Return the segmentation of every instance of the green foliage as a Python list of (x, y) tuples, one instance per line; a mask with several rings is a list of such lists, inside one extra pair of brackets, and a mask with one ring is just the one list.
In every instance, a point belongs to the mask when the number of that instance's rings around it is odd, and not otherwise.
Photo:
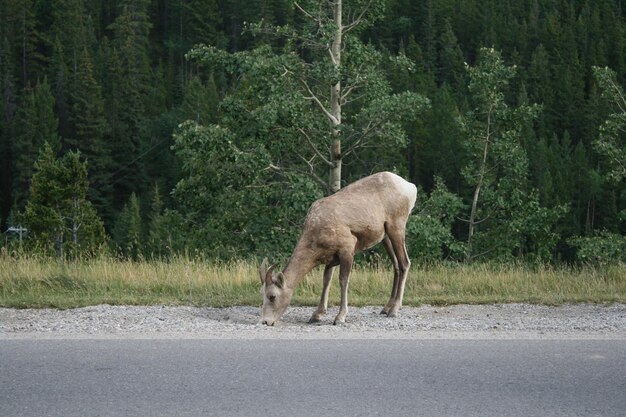
[(28, 196), (28, 190), (33, 172), (33, 166), (44, 143), (48, 143), (54, 151), (58, 151), (61, 145), (58, 133), (58, 121), (54, 113), (54, 98), (47, 80), (45, 78), (42, 82), (38, 82), (34, 89), (28, 88), (24, 90), (16, 112), (15, 121), (15, 129), (16, 137), (13, 146), (14, 163), (13, 170), (13, 194), (15, 202), (15, 209), (22, 210)]
[(410, 258), (414, 261), (423, 264), (432, 264), (440, 262), (445, 258), (455, 259), (459, 257), (461, 248), (454, 238), (452, 231), (452, 227), (456, 220), (457, 215), (464, 209), (464, 204), (458, 196), (450, 192), (440, 178), (436, 178), (435, 187), (428, 199), (422, 194), (418, 195), (418, 201), (416, 211), (409, 219), (407, 226), (407, 245)]
[(610, 180), (618, 182), (626, 178), (626, 96), (623, 89), (618, 83), (615, 72), (606, 67), (604, 68), (594, 67), (593, 72), (602, 92), (602, 96), (609, 104), (611, 108), (611, 112), (605, 121), (600, 127), (600, 132), (598, 140), (594, 142), (595, 149), (607, 160), (608, 169), (606, 174)]
[(575, 237), (568, 239), (568, 243), (572, 246), (576, 248), (576, 252), (577, 260), (583, 263), (598, 265), (614, 264), (619, 262), (626, 263), (626, 236), (604, 231), (602, 231), (593, 236), (583, 237)]
[[(312, 1), (299, 4), (298, 12), (304, 15), (301, 26), (274, 26), (263, 22), (247, 26), (254, 36), (267, 35), (284, 41), (282, 48), (271, 48), (267, 44), (251, 50), (230, 54), (213, 46), (201, 46), (193, 49), (187, 56), (211, 69), (221, 65), (233, 78), (233, 88), (223, 101), (220, 108), (224, 118), (218, 122), (241, 136), (254, 135), (265, 144), (271, 155), (269, 161), (285, 172), (300, 175), (307, 173), (327, 192), (330, 185), (322, 179), (327, 171), (344, 162), (348, 164), (353, 154), (367, 147), (390, 148), (406, 146), (407, 139), (403, 124), (416, 120), (421, 110), (429, 106), (428, 99), (414, 92), (406, 91), (393, 94), (383, 69), (385, 64), (384, 56), (372, 46), (361, 41), (351, 30), (342, 31), (341, 61), (329, 54), (326, 45), (334, 42), (337, 29), (333, 19), (333, 8), (323, 2)], [(358, 16), (360, 8), (365, 14), (350, 27), (356, 31), (374, 21), (383, 2), (356, 2), (346, 2), (345, 9), (354, 11), (350, 16)], [(332, 88), (340, 88), (341, 99), (335, 103), (328, 92)], [(398, 65), (412, 66), (410, 60), (405, 55), (394, 62)], [(330, 152), (331, 146), (337, 140), (341, 141), (341, 153)], [(322, 25), (323, 30), (312, 27), (312, 23)], [(244, 120), (242, 114), (247, 114), (252, 117)]]
[(201, 126), (190, 121), (181, 125), (175, 137), (174, 150), (182, 162), (183, 178), (174, 189), (174, 196), (187, 223), (193, 247), (205, 249), (215, 257), (222, 258), (237, 256), (241, 257), (250, 252), (266, 252), (270, 248), (284, 255), (295, 242), (301, 221), (304, 217), (311, 201), (321, 196), (315, 184), (305, 176), (289, 173), (282, 175), (270, 166), (268, 151), (261, 145), (252, 146), (251, 138), (238, 138), (228, 129), (215, 125)]
[[(341, 56), (331, 49), (337, 35), (332, 2), (277, 0), (198, 0), (176, 1), (124, 0), (5, 0), (0, 2), (0, 217), (3, 232), (27, 201), (34, 162), (45, 140), (57, 151), (79, 150), (88, 163), (88, 197), (111, 234), (133, 192), (141, 206), (141, 253), (137, 256), (167, 256), (190, 251), (224, 257), (279, 251), (287, 257), (309, 203), (341, 184), (329, 184), (329, 172), (340, 166), (343, 185), (375, 171), (394, 170), (424, 189), (429, 196), (438, 188), (436, 176), (466, 204), (451, 227), (422, 215), (411, 220), (433, 244), (419, 243), (429, 258), (461, 259), (463, 250), (473, 259), (575, 260), (567, 239), (576, 236), (595, 236), (599, 230), (626, 235), (623, 87), (626, 80), (624, 8), (620, 1), (539, 0), (517, 1), (473, 0), (344, 0)], [(174, 145), (173, 132), (187, 119), (209, 128), (201, 134), (230, 140), (235, 148), (212, 149), (190, 170), (198, 146), (182, 141)], [(471, 245), (467, 245), (472, 202), (481, 175), (481, 137), (485, 138), (487, 85), (496, 86), (492, 137), (476, 207)], [(477, 71), (486, 66), (482, 45), (498, 50), (505, 65), (489, 79), (471, 81), (464, 63)], [(148, 210), (154, 184), (160, 185), (160, 208)], [(204, 173), (200, 165), (209, 162), (217, 167)], [(179, 135), (190, 136), (185, 124)]]
[(77, 256), (94, 254), (104, 243), (105, 238), (103, 225), (91, 203), (86, 199), (88, 186), (86, 162), (80, 161), (80, 152), (69, 152), (60, 159), (56, 158), (51, 147), (46, 142), (35, 164), (35, 172), (32, 179), (30, 193), (24, 212), (19, 216), (21, 224), (29, 230), (29, 245), (50, 254), (54, 252), (59, 259), (73, 258)]
[(91, 55), (85, 47), (80, 53), (78, 60), (78, 65), (71, 96), (72, 109), (70, 119), (75, 136), (65, 140), (71, 149), (78, 149), (89, 164), (89, 173), (88, 178), (91, 185), (89, 192), (89, 199), (103, 218), (110, 221), (112, 217), (113, 208), (111, 203), (112, 197), (112, 189), (109, 179), (110, 168), (112, 164), (110, 152), (110, 148), (104, 139), (109, 131), (104, 111), (104, 102), (100, 86), (94, 77), (94, 70)]
[(143, 255), (144, 235), (142, 228), (142, 219), (140, 205), (136, 194), (132, 193), (128, 202), (124, 207), (118, 218), (114, 228), (112, 232), (113, 242), (115, 246), (115, 251), (124, 257), (135, 261), (140, 259)]
[(549, 232), (565, 210), (561, 206), (553, 209), (540, 207), (537, 192), (528, 185), (529, 165), (526, 152), (522, 146), (523, 126), (536, 116), (539, 107), (522, 104), (512, 109), (505, 100), (506, 90), (515, 73), (515, 68), (505, 66), (499, 53), (492, 49), (482, 49), (477, 66), (468, 68), (470, 80), (469, 89), (475, 106), (462, 121), (468, 137), (467, 145), (469, 160), (462, 173), (466, 181), (473, 189), (470, 214), (467, 220), (469, 228), (466, 250), (466, 261), (485, 256), (505, 260), (515, 254), (522, 255), (529, 249), (535, 249), (534, 255), (545, 260), (556, 242)]

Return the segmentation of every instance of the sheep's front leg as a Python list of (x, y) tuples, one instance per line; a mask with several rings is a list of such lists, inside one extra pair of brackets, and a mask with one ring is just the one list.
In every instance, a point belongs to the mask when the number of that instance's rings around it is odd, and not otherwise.
[(348, 310), (348, 291), (349, 277), (353, 261), (352, 255), (348, 257), (344, 257), (340, 259), (340, 273), (341, 295), (341, 304), (339, 312), (334, 321), (333, 325), (341, 324), (345, 323), (345, 318), (347, 314)]
[(319, 306), (310, 319), (308, 323), (316, 323), (320, 321), (322, 317), (326, 314), (327, 310), (328, 298), (329, 294), (330, 284), (334, 270), (334, 265), (326, 265), (323, 276), (323, 288)]

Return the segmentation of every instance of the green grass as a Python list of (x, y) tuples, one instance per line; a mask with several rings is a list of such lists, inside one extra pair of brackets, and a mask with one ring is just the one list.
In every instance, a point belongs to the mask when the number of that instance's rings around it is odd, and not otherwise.
[[(103, 257), (93, 260), (62, 264), (50, 259), (34, 256), (11, 257), (0, 253), (0, 307), (39, 308), (46, 307), (67, 308), (100, 304), (152, 305), (157, 304), (207, 306), (260, 305), (259, 282), (256, 264), (244, 261), (225, 263), (211, 263), (182, 257), (169, 261), (123, 261), (110, 257)], [(473, 304), (527, 302), (553, 305), (582, 302), (599, 303), (626, 302), (626, 265), (618, 265), (599, 267), (566, 268), (546, 267), (533, 268), (519, 265), (474, 265), (442, 266), (423, 268), (412, 266), (406, 286), (404, 304), (415, 306), (425, 304), (443, 305), (464, 303)], [(373, 268), (355, 267), (351, 275), (349, 300), (350, 306), (383, 305), (389, 297), (392, 275), (390, 268)], [(293, 301), (294, 305), (317, 305), (321, 291), (322, 271), (318, 268), (306, 277), (298, 287)], [(340, 299), (336, 280), (331, 287), (330, 303), (336, 305)]]

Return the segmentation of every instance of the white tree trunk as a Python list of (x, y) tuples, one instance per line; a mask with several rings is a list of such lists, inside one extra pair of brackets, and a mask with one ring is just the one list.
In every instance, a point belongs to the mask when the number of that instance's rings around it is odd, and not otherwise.
[[(341, 187), (341, 170), (342, 166), (341, 143), (341, 133), (340, 129), (341, 119), (341, 81), (338, 81), (335, 85), (331, 86), (330, 97), (330, 104), (331, 108), (330, 112), (334, 118), (332, 122), (331, 130), (332, 140), (330, 152), (330, 160), (332, 164), (329, 174), (329, 188), (331, 193), (336, 193)], [(329, 52), (334, 66), (338, 73), (341, 65), (341, 54), (343, 30), (342, 17), (342, 0), (335, 0), (333, 6), (334, 23), (336, 25), (334, 38)]]

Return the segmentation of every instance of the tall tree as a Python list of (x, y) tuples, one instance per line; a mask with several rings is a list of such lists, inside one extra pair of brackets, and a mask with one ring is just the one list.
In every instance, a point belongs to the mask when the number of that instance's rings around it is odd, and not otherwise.
[(38, 51), (38, 46), (40, 42), (40, 36), (36, 27), (37, 23), (35, 13), (34, 0), (5, 0), (3, 13), (6, 26), (6, 32), (4, 35), (8, 37), (9, 42), (13, 47), (13, 56), (17, 65), (20, 84), (24, 89), (29, 82), (34, 83), (36, 78), (35, 74), (35, 70), (40, 67), (38, 64), (42, 57)]
[(39, 249), (54, 253), (60, 259), (92, 254), (104, 243), (105, 237), (103, 225), (91, 203), (87, 199), (88, 182), (86, 162), (81, 161), (79, 152), (70, 152), (57, 160), (51, 147), (45, 144), (35, 164), (35, 173), (32, 179), (29, 199), (21, 218), (21, 223), (28, 228), (31, 237), (28, 242)]
[(78, 59), (77, 71), (71, 92), (72, 109), (71, 118), (74, 136), (68, 139), (71, 149), (80, 150), (83, 156), (89, 162), (89, 173), (88, 177), (90, 185), (88, 197), (103, 218), (108, 222), (112, 219), (112, 188), (110, 184), (111, 167), (110, 150), (109, 145), (105, 141), (108, 127), (104, 112), (104, 102), (101, 91), (101, 87), (95, 79), (91, 55), (87, 48), (83, 48)]
[[(195, 49), (190, 56), (210, 65), (220, 63), (233, 70), (233, 75), (244, 77), (237, 93), (246, 91), (254, 97), (264, 97), (253, 112), (259, 115), (265, 113), (263, 124), (274, 123), (273, 131), (280, 130), (293, 145), (291, 157), (300, 158), (301, 164), (330, 194), (340, 189), (342, 181), (342, 168), (344, 160), (365, 146), (406, 144), (406, 135), (398, 121), (404, 116), (415, 118), (419, 109), (428, 105), (428, 99), (407, 91), (393, 95), (382, 67), (382, 54), (359, 40), (357, 34), (382, 12), (383, 2), (348, 1), (345, 11), (343, 1), (327, 2), (311, 0), (295, 4), (303, 23), (297, 28), (286, 26), (278, 27), (261, 24), (250, 26), (253, 34), (275, 34), (286, 39), (285, 47), (275, 54), (266, 47), (231, 55), (210, 47)], [(412, 65), (406, 56), (401, 56), (405, 65)], [(344, 12), (353, 20), (344, 20)], [(266, 146), (274, 146), (269, 137)], [(321, 179), (327, 175), (328, 180)]]
[(12, 194), (13, 159), (12, 146), (14, 139), (14, 121), (16, 106), (16, 96), (15, 79), (13, 75), (13, 71), (14, 67), (10, 51), (10, 46), (6, 37), (0, 40), (0, 140), (0, 186), (0, 217), (7, 219), (11, 207), (13, 203)]
[(595, 67), (593, 69), (595, 78), (602, 91), (602, 97), (608, 102), (611, 109), (610, 113), (605, 122), (601, 125), (598, 139), (594, 144), (595, 148), (602, 156), (606, 158), (608, 167), (607, 174), (613, 180), (618, 182), (626, 178), (626, 95), (621, 85), (618, 83), (616, 73), (608, 67), (603, 68)]
[(116, 170), (113, 178), (116, 201), (118, 209), (129, 197), (132, 192), (141, 190), (145, 184), (145, 167), (142, 158), (142, 152), (146, 151), (146, 101), (149, 95), (151, 76), (149, 53), (149, 33), (151, 26), (148, 13), (149, 0), (124, 0), (119, 3), (120, 14), (109, 27), (113, 34), (112, 46), (107, 61), (112, 87), (109, 93), (109, 123), (112, 127), (111, 133), (112, 155)]
[(44, 144), (48, 143), (54, 152), (59, 152), (61, 145), (58, 130), (58, 120), (54, 113), (54, 98), (50, 87), (45, 78), (42, 82), (38, 82), (34, 89), (28, 88), (23, 91), (15, 116), (15, 127), (16, 135), (13, 148), (14, 161), (13, 170), (13, 198), (16, 210), (22, 210), (28, 196), (30, 180), (33, 174), (33, 166)]
[(136, 194), (132, 193), (128, 202), (122, 210), (118, 218), (112, 233), (114, 242), (121, 254), (133, 260), (139, 260), (143, 253), (143, 234), (142, 219), (139, 201)]
[(505, 91), (515, 72), (515, 68), (505, 66), (500, 53), (492, 49), (482, 48), (476, 67), (468, 67), (470, 81), (469, 90), (472, 95), (472, 109), (464, 120), (464, 127), (467, 133), (468, 162), (462, 172), (471, 189), (470, 212), (466, 220), (468, 227), (465, 258), (466, 262), (485, 255), (502, 257), (511, 256), (514, 252), (523, 253), (528, 244), (537, 246), (537, 241), (541, 241), (541, 249), (536, 248), (543, 256), (551, 250), (546, 245), (554, 244), (551, 234), (551, 227), (562, 211), (539, 208), (537, 192), (529, 187), (528, 178), (529, 172), (527, 155), (521, 145), (522, 126), (537, 113), (536, 106), (521, 105), (516, 108), (510, 108), (505, 99)]

